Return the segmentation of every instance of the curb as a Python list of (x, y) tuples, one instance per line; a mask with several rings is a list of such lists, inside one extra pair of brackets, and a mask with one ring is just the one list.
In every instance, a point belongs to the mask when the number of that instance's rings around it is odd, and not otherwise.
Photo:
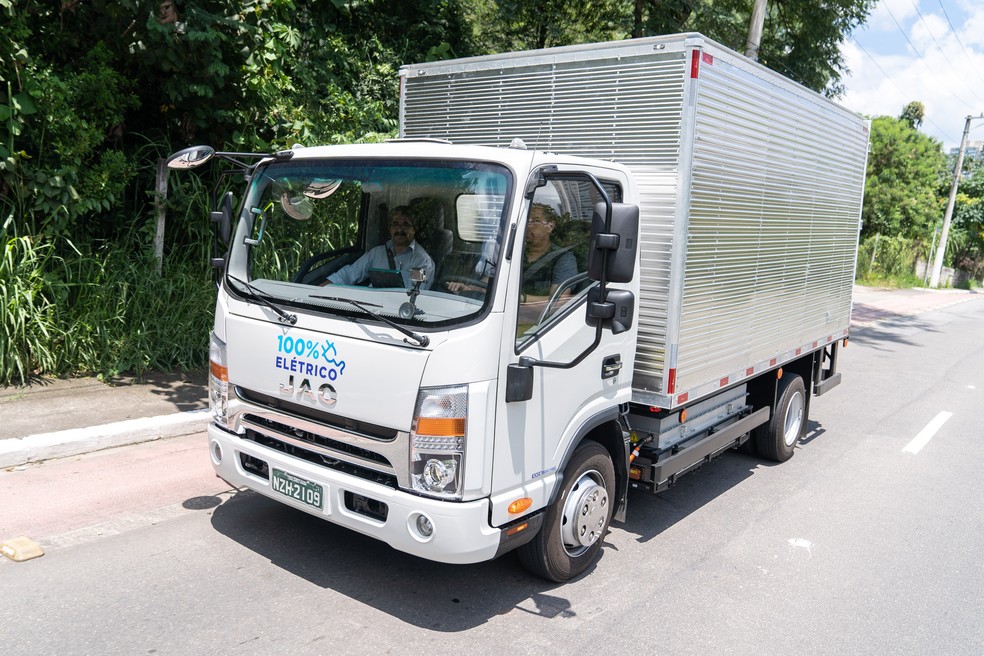
[(189, 434), (205, 430), (210, 416), (209, 409), (198, 410), (123, 421), (91, 427), (31, 435), (26, 437), (0, 440), (0, 468), (14, 467), (45, 460), (77, 455), (105, 449)]

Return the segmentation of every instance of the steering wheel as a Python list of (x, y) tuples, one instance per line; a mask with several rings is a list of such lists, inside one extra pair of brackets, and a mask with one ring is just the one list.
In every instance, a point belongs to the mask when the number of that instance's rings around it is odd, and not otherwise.
[[(436, 290), (442, 291), (446, 291), (470, 298), (477, 299), (483, 299), (486, 293), (488, 286), (487, 282), (471, 276), (453, 275), (444, 275), (435, 287)], [(447, 283), (457, 283), (467, 286), (459, 291), (448, 290)]]
[(334, 252), (322, 252), (310, 257), (301, 264), (297, 272), (291, 277), (291, 282), (298, 283), (303, 283), (308, 273), (323, 261), (338, 254)]

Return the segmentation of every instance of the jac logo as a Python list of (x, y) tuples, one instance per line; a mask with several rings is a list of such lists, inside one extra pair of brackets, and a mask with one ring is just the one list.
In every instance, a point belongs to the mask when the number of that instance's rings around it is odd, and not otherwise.
[[(301, 401), (318, 404), (329, 408), (334, 407), (337, 402), (337, 393), (334, 387), (324, 380), (334, 381), (345, 372), (346, 364), (344, 360), (340, 360), (334, 343), (326, 339), (321, 343), (314, 340), (282, 335), (277, 335), (277, 352), (284, 354), (275, 356), (275, 367), (279, 370), (289, 372), (288, 382), (279, 384), (280, 394)], [(299, 378), (300, 382), (295, 382), (295, 375)]]
[(302, 379), (295, 389), (295, 377), (290, 375), (287, 384), (281, 383), (279, 387), (280, 394), (286, 396), (290, 396), (298, 400), (303, 400), (321, 404), (329, 408), (335, 406), (337, 399), (337, 392), (330, 384), (326, 383), (322, 384), (315, 389), (308, 378)]

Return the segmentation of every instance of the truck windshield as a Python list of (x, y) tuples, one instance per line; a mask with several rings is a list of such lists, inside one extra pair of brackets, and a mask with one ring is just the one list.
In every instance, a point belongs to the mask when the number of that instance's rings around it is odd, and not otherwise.
[(356, 304), (372, 307), (377, 315), (409, 326), (438, 327), (465, 321), (482, 312), (490, 300), (505, 222), (505, 203), (513, 180), (507, 168), (495, 164), (425, 160), (357, 160), (301, 159), (289, 162), (276, 162), (256, 171), (241, 213), (229, 256), (229, 274), (249, 282), (251, 286), (279, 305), (350, 316), (366, 316)]

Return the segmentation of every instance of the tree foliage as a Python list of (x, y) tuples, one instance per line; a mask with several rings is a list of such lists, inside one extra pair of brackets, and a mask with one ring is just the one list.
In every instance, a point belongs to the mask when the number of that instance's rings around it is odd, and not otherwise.
[[(972, 277), (979, 280), (984, 271), (984, 160), (979, 158), (965, 159), (962, 176), (958, 188), (947, 246), (948, 262), (969, 272)], [(945, 189), (948, 194), (952, 181), (952, 175), (946, 182)]]
[(915, 129), (904, 119), (882, 116), (872, 119), (865, 195), (862, 215), (864, 234), (899, 235), (909, 237), (923, 237), (930, 234), (942, 211), (938, 189), (945, 172), (946, 161), (939, 142)]
[[(846, 70), (839, 46), (853, 29), (863, 24), (876, 0), (769, 0), (767, 6), (758, 58), (761, 63), (814, 90), (832, 96), (840, 95), (843, 91), (841, 76)], [(633, 0), (633, 37), (689, 31), (699, 32), (739, 52), (744, 52), (748, 34), (752, 1), (745, 0)]]

